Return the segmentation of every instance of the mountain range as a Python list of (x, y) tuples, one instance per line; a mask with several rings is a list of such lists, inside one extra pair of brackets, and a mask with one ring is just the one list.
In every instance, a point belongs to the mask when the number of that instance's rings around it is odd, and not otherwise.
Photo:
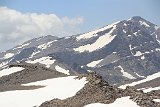
[[(57, 97), (49, 98), (44, 100), (40, 100), (35, 107), (39, 104), (40, 107), (75, 107), (77, 104), (77, 107), (82, 107), (88, 104), (95, 103), (111, 103), (124, 99), (129, 100), (127, 96), (130, 96), (137, 106), (132, 106), (135, 107), (141, 106), (144, 107), (160, 107), (158, 103), (153, 101), (153, 99), (159, 99), (160, 96), (156, 95), (151, 95), (151, 91), (156, 90), (159, 94), (160, 86), (159, 82), (160, 78), (160, 28), (156, 25), (138, 16), (135, 16), (127, 20), (119, 21), (110, 25), (107, 25), (97, 30), (92, 31), (82, 34), (73, 35), (73, 36), (59, 38), (59, 37), (49, 35), (37, 38), (27, 41), (22, 44), (15, 47), (4, 52), (0, 53), (0, 97), (2, 93), (1, 92), (5, 92), (17, 90), (37, 90), (44, 89), (48, 82), (44, 83), (42, 82), (51, 79), (48, 81), (54, 81), (54, 79), (61, 78), (66, 78), (66, 83), (69, 78), (67, 85), (72, 84), (73, 77), (79, 76), (77, 78), (83, 76), (83, 78), (75, 81), (84, 81), (81, 83), (74, 83), (77, 88), (73, 95), (69, 95), (70, 98), (66, 97)], [(147, 99), (146, 102), (139, 100), (135, 100), (137, 93), (139, 97), (141, 95), (152, 99)], [(128, 86), (134, 86), (134, 88), (125, 88)], [(51, 100), (55, 98), (59, 98), (62, 100)], [(59, 87), (54, 82), (53, 82), (55, 87)], [(139, 89), (143, 89), (144, 92), (138, 91)], [(79, 89), (77, 85), (77, 84), (81, 84)], [(85, 107), (96, 107), (89, 105)], [(63, 79), (58, 81), (61, 85), (61, 82)], [(85, 96), (85, 92), (89, 96), (87, 97)], [(106, 107), (115, 107), (114, 105)], [(92, 96), (92, 92), (97, 92), (95, 93)], [(105, 89), (101, 88), (105, 85)], [(108, 97), (105, 96), (106, 92)], [(44, 102), (50, 100), (50, 102)], [(89, 102), (83, 102), (87, 100)], [(110, 95), (112, 92), (113, 96)], [(79, 101), (84, 98), (81, 102)], [(40, 106), (41, 102), (43, 104)], [(76, 95), (73, 97), (70, 96)], [(71, 102), (71, 105), (68, 104)], [(82, 79), (86, 78), (86, 80)]]

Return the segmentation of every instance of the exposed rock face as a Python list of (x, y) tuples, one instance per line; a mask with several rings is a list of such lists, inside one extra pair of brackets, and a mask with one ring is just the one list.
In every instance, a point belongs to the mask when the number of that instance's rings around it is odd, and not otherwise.
[(127, 87), (125, 90), (117, 88), (108, 84), (107, 82), (102, 79), (102, 77), (95, 74), (86, 74), (88, 75), (83, 75), (79, 76), (79, 79), (83, 77), (86, 77), (88, 81), (88, 82), (81, 90), (77, 92), (75, 96), (68, 98), (64, 100), (56, 99), (54, 99), (50, 101), (45, 102), (39, 106), (42, 107), (82, 107), (88, 104), (95, 103), (103, 103), (107, 104), (112, 103), (118, 98), (124, 97), (126, 96), (130, 96), (130, 99), (137, 103), (140, 107), (160, 107), (160, 103), (152, 101), (154, 100), (152, 99), (159, 98), (160, 98), (160, 96), (154, 94), (144, 93), (142, 92), (144, 91), (139, 91), (135, 89), (132, 87)]
[[(39, 58), (48, 56), (54, 59), (59, 62), (62, 67), (65, 67), (71, 71), (81, 73), (85, 73), (88, 71), (95, 71), (101, 75), (107, 81), (112, 84), (121, 84), (129, 80), (133, 81), (137, 79), (141, 79), (147, 76), (155, 73), (160, 71), (160, 35), (158, 27), (152, 23), (140, 17), (136, 16), (128, 20), (124, 20), (113, 24), (88, 33), (76, 35), (68, 37), (59, 38), (50, 36), (42, 37), (33, 39), (22, 44), (14, 48), (0, 54), (0, 68), (10, 64), (16, 63), (18, 61), (34, 60)], [(89, 66), (88, 64), (94, 61), (101, 61), (95, 65)], [(7, 54), (11, 54), (14, 55), (7, 59), (3, 57)], [(104, 45), (98, 48), (97, 49), (95, 43)], [(55, 68), (56, 63), (49, 67), (51, 68)], [(85, 47), (89, 47), (94, 45), (91, 49), (92, 51)], [(107, 41), (111, 39), (108, 37), (115, 37), (109, 42)], [(78, 51), (81, 47), (84, 51)], [(98, 41), (102, 38), (105, 38), (100, 41)]]

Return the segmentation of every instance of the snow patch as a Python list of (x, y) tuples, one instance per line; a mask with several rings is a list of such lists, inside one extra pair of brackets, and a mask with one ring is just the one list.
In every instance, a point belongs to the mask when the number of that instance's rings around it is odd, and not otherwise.
[(157, 42), (160, 43), (160, 40), (157, 39)]
[(127, 26), (126, 22), (125, 24), (124, 22), (124, 26)]
[(139, 56), (144, 55), (139, 51), (138, 50), (134, 56)]
[(127, 85), (128, 86), (134, 86), (139, 84), (144, 83), (148, 81), (151, 81), (152, 80), (160, 77), (160, 72), (153, 74), (146, 77), (146, 78), (136, 82), (134, 82), (130, 84), (126, 84), (119, 87), (120, 88), (125, 89)]
[(56, 41), (54, 40), (55, 41), (51, 41), (47, 43), (45, 43), (43, 44), (38, 46), (37, 48), (44, 50), (45, 49), (51, 46), (52, 43)]
[(147, 27), (150, 27), (147, 23), (143, 21), (139, 21), (141, 25), (143, 25)]
[(142, 60), (146, 58), (143, 56), (145, 55), (141, 56), (141, 58)]
[(57, 71), (65, 74), (70, 75), (69, 70), (65, 70), (65, 69), (57, 65), (56, 64), (55, 68)]
[(132, 50), (131, 43), (129, 46), (130, 50)]
[(118, 67), (121, 69), (121, 72), (123, 76), (128, 78), (131, 79), (137, 79), (134, 77), (130, 74), (124, 71), (124, 68), (123, 70), (122, 66), (119, 65)]
[(154, 90), (160, 90), (160, 87), (155, 87), (153, 88), (152, 87), (142, 90), (146, 93)]
[(49, 66), (51, 65), (57, 60), (51, 59), (53, 57), (43, 57), (38, 59), (37, 59), (33, 61), (29, 60), (25, 62), (30, 63), (34, 63), (32, 64), (38, 63), (46, 65), (47, 68), (51, 67)]
[(112, 24), (104, 27), (97, 30), (93, 31), (80, 35), (81, 36), (76, 37), (77, 40), (86, 39), (97, 36), (97, 33), (105, 30), (111, 28), (118, 23), (119, 23), (119, 21), (117, 22)]
[(136, 36), (137, 36), (137, 32), (132, 33)]
[(87, 64), (88, 67), (94, 67), (104, 59), (99, 59), (101, 60), (93, 61)]
[(95, 103), (84, 106), (85, 107), (139, 107), (135, 102), (128, 98), (131, 98), (129, 97), (124, 97), (120, 98), (117, 98), (114, 102), (109, 104)]
[(7, 66), (8, 62), (9, 61), (0, 63), (0, 68), (5, 68), (3, 67)]
[(147, 53), (147, 54), (151, 52), (147, 51), (143, 53)]
[(111, 29), (110, 32), (109, 32), (104, 35), (99, 37), (96, 41), (97, 42), (92, 43), (94, 44), (89, 44), (82, 46), (79, 47), (77, 48), (72, 49), (75, 51), (81, 52), (79, 53), (87, 51), (91, 52), (101, 48), (105, 46), (111, 42), (116, 36), (117, 35), (112, 35), (112, 32), (116, 29), (116, 25), (113, 25), (112, 31)]
[(160, 51), (160, 48), (157, 48), (154, 50), (159, 51)]
[(126, 33), (128, 33), (124, 30), (123, 28), (123, 32)]
[(41, 52), (41, 51), (38, 50), (38, 51), (32, 53), (30, 57), (28, 58), (31, 58), (37, 54)]
[(160, 99), (153, 99), (153, 101), (158, 102), (160, 102)]
[(145, 78), (147, 77), (143, 76), (142, 76), (135, 72), (135, 73), (138, 77)]
[(31, 43), (25, 43), (27, 44), (23, 44), (13, 49), (13, 50), (22, 48), (29, 45)]
[(3, 58), (6, 59), (10, 58), (14, 56), (14, 53), (6, 53)]
[(13, 73), (20, 71), (24, 69), (23, 67), (10, 67), (12, 68), (7, 68), (0, 71), (0, 77), (12, 74)]
[(47, 101), (51, 100), (55, 98), (62, 99), (62, 100), (67, 98), (70, 97), (74, 96), (79, 90), (83, 88), (86, 83), (87, 83), (86, 78), (78, 79), (73, 79), (77, 76), (68, 76), (70, 77), (65, 77), (50, 79), (45, 80), (41, 81), (34, 82), (32, 83), (24, 84), (24, 86), (36, 85), (41, 86), (45, 86), (45, 87), (37, 89), (31, 90), (20, 90), (4, 92), (0, 92), (0, 99), (1, 99), (0, 103), (0, 107), (27, 107), (40, 106), (40, 104), (46, 101)]

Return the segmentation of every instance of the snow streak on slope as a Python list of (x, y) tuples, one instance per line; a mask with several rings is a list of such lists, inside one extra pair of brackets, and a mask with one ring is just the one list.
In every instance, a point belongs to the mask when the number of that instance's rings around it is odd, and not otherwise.
[(85, 107), (139, 107), (136, 103), (129, 99), (129, 97), (121, 97), (123, 98), (119, 98), (115, 100), (115, 102), (108, 104), (97, 103), (91, 104), (84, 106)]
[(38, 59), (37, 59), (33, 61), (30, 60), (25, 62), (30, 63), (34, 63), (32, 64), (37, 63), (38, 63), (46, 65), (47, 68), (51, 67), (49, 66), (51, 65), (56, 61), (53, 59), (50, 58), (52, 57), (43, 57)]
[(135, 79), (135, 77), (134, 77), (130, 74), (124, 71), (125, 70), (121, 67), (123, 66), (118, 66), (121, 70), (121, 72), (123, 76), (128, 78), (131, 79)]
[(139, 21), (141, 25), (143, 25), (147, 27), (151, 27), (144, 21)]
[(31, 58), (35, 56), (37, 54), (41, 52), (41, 51), (38, 50), (38, 51), (32, 53), (30, 57)]
[(51, 99), (57, 98), (62, 99), (66, 99), (66, 98), (74, 96), (80, 89), (82, 89), (87, 82), (85, 78), (80, 79), (75, 79), (74, 80), (75, 76), (68, 76), (70, 77), (65, 77), (50, 79), (45, 80), (32, 83), (24, 84), (25, 86), (36, 85), (40, 85), (45, 86), (45, 87), (37, 89), (31, 90), (22, 90), (12, 91), (4, 92), (0, 92), (0, 97), (1, 101), (0, 102), (0, 107), (29, 107), (38, 106), (42, 103), (46, 101), (53, 100)]
[(97, 33), (103, 31), (112, 27), (116, 24), (120, 22), (115, 22), (117, 23), (114, 23), (110, 25), (104, 27), (97, 30), (86, 33), (81, 35), (75, 38), (78, 40), (85, 39), (87, 39), (98, 35), (97, 34)]
[(88, 67), (94, 67), (104, 59), (99, 59), (101, 60), (93, 61), (87, 64)]
[(112, 29), (109, 31), (111, 32), (109, 32), (104, 35), (99, 37), (96, 41), (97, 42), (92, 43), (94, 44), (89, 44), (82, 46), (79, 47), (77, 48), (72, 49), (75, 51), (81, 52), (79, 53), (87, 51), (91, 52), (101, 48), (105, 46), (111, 42), (116, 36), (117, 35), (112, 35), (113, 31), (116, 29), (116, 25), (113, 25)]
[(153, 87), (155, 88), (150, 87), (146, 89), (144, 89), (142, 90), (146, 93), (154, 90), (160, 90), (160, 87)]
[(69, 75), (70, 75), (69, 72), (69, 70), (66, 70), (57, 65), (56, 67), (55, 65), (55, 69), (59, 72)]
[(127, 85), (128, 86), (134, 86), (139, 84), (144, 83), (146, 82), (160, 77), (160, 72), (159, 72), (157, 73), (156, 73), (146, 77), (146, 78), (136, 82), (134, 82), (130, 84), (126, 84), (119, 87), (120, 88), (125, 89)]
[(0, 71), (0, 77), (14, 73), (20, 71), (24, 69), (23, 67), (10, 67), (12, 68), (7, 68)]
[(13, 55), (14, 57), (14, 53), (7, 53), (4, 55), (4, 59), (7, 59), (12, 57)]
[(22, 48), (29, 45), (31, 43), (25, 43), (27, 44), (23, 44), (13, 49), (13, 50)]
[(52, 41), (49, 41), (51, 42), (45, 43), (43, 44), (38, 46), (37, 48), (44, 50), (45, 49), (49, 47), (50, 47), (53, 42), (58, 41), (56, 40)]
[(160, 99), (155, 99), (152, 101), (159, 102), (160, 102)]
[(138, 50), (134, 56), (139, 56), (144, 55), (139, 51)]

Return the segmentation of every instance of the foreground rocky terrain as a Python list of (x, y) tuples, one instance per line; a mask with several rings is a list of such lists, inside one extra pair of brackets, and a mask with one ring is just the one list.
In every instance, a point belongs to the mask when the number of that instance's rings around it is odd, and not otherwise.
[[(143, 107), (160, 107), (160, 102), (156, 102), (152, 100), (156, 99), (160, 99), (160, 93), (156, 93), (155, 91), (147, 93), (145, 93), (141, 90), (138, 90), (133, 87), (129, 87), (129, 85), (126, 89), (122, 89), (109, 85), (108, 82), (104, 81), (101, 76), (95, 75), (97, 74), (91, 73), (93, 74), (80, 75), (80, 76), (76, 78), (79, 79), (86, 76), (88, 83), (85, 84), (85, 85), (81, 90), (77, 92), (75, 96), (65, 99), (66, 100), (55, 99), (46, 102), (41, 105), (40, 107), (83, 107), (88, 104), (95, 103), (101, 103), (108, 104), (112, 103), (118, 98), (125, 97), (129, 96), (132, 101), (136, 102), (138, 106)], [(107, 105), (105, 106), (107, 107)]]

